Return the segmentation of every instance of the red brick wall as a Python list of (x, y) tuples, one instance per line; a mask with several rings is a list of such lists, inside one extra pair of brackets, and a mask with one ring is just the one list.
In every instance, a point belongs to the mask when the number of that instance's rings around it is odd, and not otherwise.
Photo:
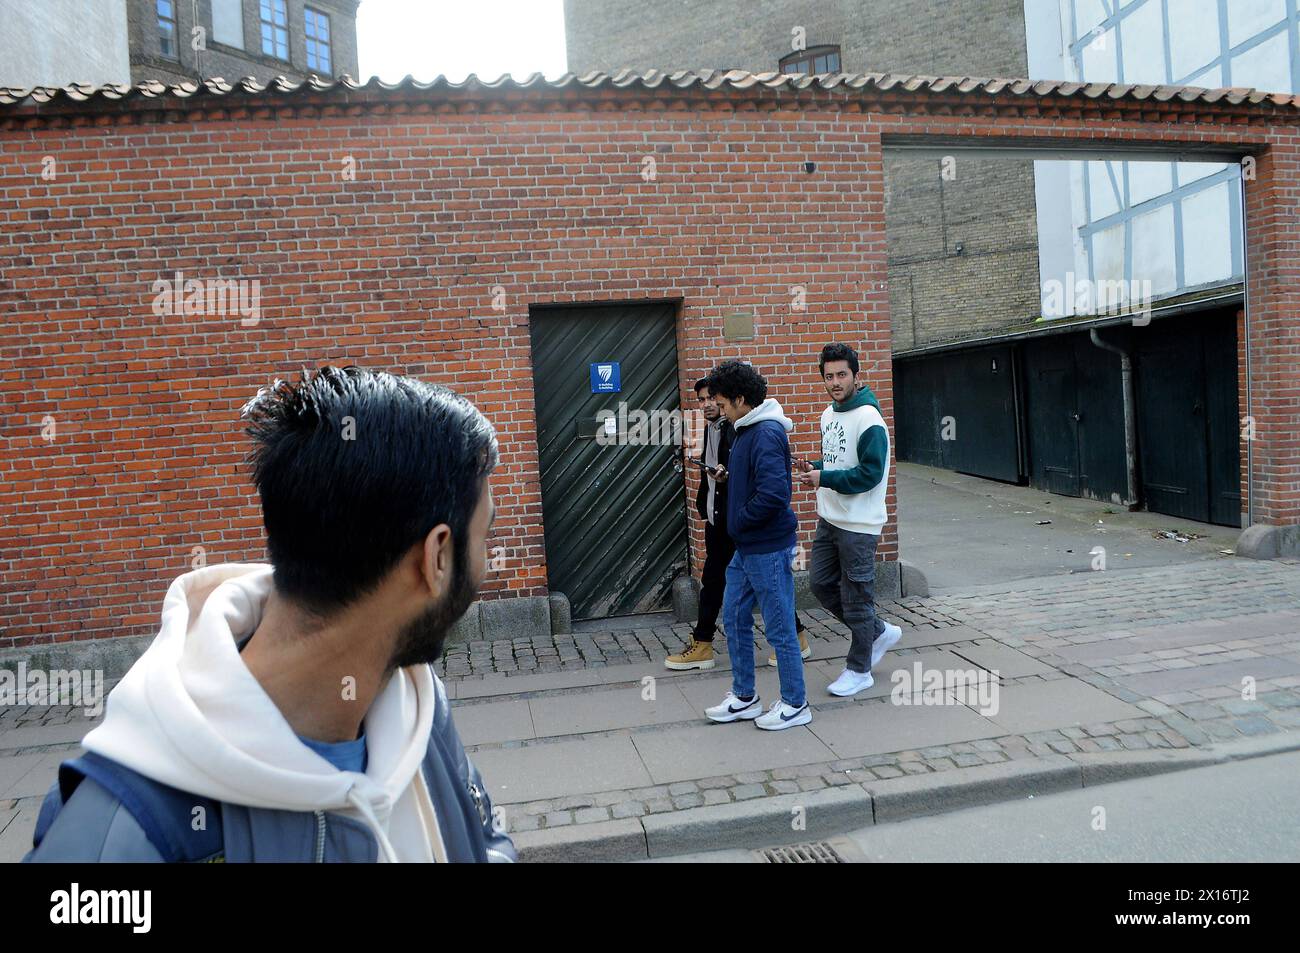
[[(486, 595), (542, 595), (546, 587), (527, 325), (530, 304), (680, 299), (679, 356), (682, 390), (720, 358), (749, 357), (796, 422), (795, 453), (817, 452), (817, 416), (824, 404), (814, 356), (829, 339), (855, 343), (888, 419), (892, 420), (880, 133), (1275, 145), (1261, 167), (1251, 204), (1252, 314), (1260, 372), (1257, 518), (1298, 522), (1294, 206), (1295, 138), (1260, 120), (1209, 107), (1013, 97), (980, 106), (959, 95), (882, 95), (873, 106), (839, 94), (749, 103), (744, 93), (687, 96), (665, 91), (543, 93), (520, 111), (484, 92), (471, 113), (431, 94), (367, 92), (370, 104), (217, 109), (218, 113), (115, 114), (112, 106), (69, 107), (104, 114), (67, 120), (0, 116), (0, 312), (7, 331), (1, 354), (0, 569), (3, 573), (0, 645), (152, 632), (163, 591), (203, 546), (208, 562), (259, 559), (263, 553), (258, 509), (246, 477), (238, 410), (260, 385), (309, 365), (354, 362), (447, 382), (476, 401), (502, 433), (502, 464), (493, 480), (508, 567), (489, 580)], [(187, 277), (261, 280), (261, 323), (242, 327), (239, 315), (155, 316), (153, 282), (179, 270)], [(757, 338), (741, 345), (722, 342), (722, 317), (737, 310), (757, 314)], [(813, 494), (797, 493), (804, 545), (813, 531)], [(794, 285), (806, 288), (807, 311), (792, 308)], [(646, 155), (656, 157), (655, 181), (641, 178)], [(40, 178), (44, 156), (54, 157), (56, 179)], [(891, 525), (880, 554), (898, 556)], [(348, 156), (355, 160), (355, 180), (341, 174)], [(41, 437), (46, 417), (54, 420), (54, 439)]]
[[(0, 300), (6, 327), (3, 490), (1, 645), (151, 632), (165, 588), (203, 546), (208, 563), (264, 558), (259, 509), (246, 475), (239, 409), (261, 384), (322, 363), (360, 363), (448, 384), (473, 399), (501, 431), (502, 463), (493, 480), (507, 567), (489, 578), (485, 595), (535, 595), (547, 592), (527, 325), (530, 304), (680, 298), (682, 390), (724, 357), (751, 358), (799, 427), (795, 448), (809, 454), (818, 446), (816, 418), (825, 402), (814, 360), (823, 342), (847, 338), (862, 350), (870, 381), (890, 407), (889, 333), (884, 293), (871, 287), (885, 277), (879, 158), (872, 125), (826, 115), (570, 115), (281, 118), (8, 130), (2, 134), (0, 258), (7, 262)], [(261, 322), (245, 328), (239, 315), (156, 316), (153, 283), (178, 271), (188, 278), (261, 279)], [(738, 346), (722, 344), (722, 317), (739, 309), (757, 314), (757, 338)], [(812, 536), (812, 493), (799, 494), (804, 536)], [(807, 311), (792, 311), (792, 285), (807, 287)], [(816, 143), (817, 173), (803, 172), (809, 143)], [(656, 156), (655, 181), (641, 178), (645, 155)], [(46, 154), (56, 162), (54, 181), (39, 178)], [(54, 440), (41, 439), (45, 416), (54, 418)], [(355, 159), (355, 181), (341, 175), (347, 155)], [(493, 310), (495, 286), (504, 289), (504, 310)]]
[[(1254, 478), (1254, 519), (1256, 523), (1300, 524), (1300, 259), (1300, 235), (1296, 227), (1300, 219), (1300, 138), (1293, 127), (1280, 131), (1272, 146), (1258, 154), (1254, 181), (1246, 181), (1247, 298), (1253, 395), (1248, 409), (1244, 394), (1246, 373), (1244, 327), (1239, 328), (1241, 413), (1254, 418), (1254, 436), (1249, 447), (1244, 439), (1240, 450), (1244, 475), (1248, 452), (1253, 450)], [(1243, 504), (1248, 499), (1243, 475)]]

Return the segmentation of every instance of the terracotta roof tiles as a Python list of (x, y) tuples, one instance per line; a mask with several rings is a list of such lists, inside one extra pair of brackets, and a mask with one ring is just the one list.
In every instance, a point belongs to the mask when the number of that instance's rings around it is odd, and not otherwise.
[(569, 73), (550, 81), (537, 72), (519, 81), (508, 75), (486, 81), (472, 74), (460, 83), (441, 77), (426, 83), (408, 77), (392, 85), (373, 78), (362, 84), (347, 76), (325, 81), (314, 75), (298, 83), (279, 76), (264, 84), (251, 77), (230, 82), (220, 78), (167, 85), (152, 79), (135, 85), (119, 84), (94, 85), (74, 83), (58, 87), (0, 88), (0, 105), (19, 108), (33, 104), (132, 100), (192, 100), (208, 97), (239, 96), (267, 97), (300, 96), (340, 89), (378, 91), (430, 90), (449, 91), (567, 89), (642, 88), (651, 90), (667, 86), (680, 89), (725, 90), (873, 90), (970, 96), (1030, 96), (1042, 98), (1081, 97), (1096, 99), (1167, 102), (1175, 98), (1186, 103), (1268, 104), (1275, 107), (1300, 107), (1300, 97), (1287, 93), (1270, 93), (1244, 88), (1210, 89), (1156, 85), (1085, 83), (1048, 80), (911, 75), (884, 73), (803, 75), (774, 72), (625, 70), (614, 73), (591, 72), (580, 75)]

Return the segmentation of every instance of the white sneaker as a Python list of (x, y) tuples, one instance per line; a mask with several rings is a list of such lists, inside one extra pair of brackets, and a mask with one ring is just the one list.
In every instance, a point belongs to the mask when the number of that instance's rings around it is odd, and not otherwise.
[(830, 694), (842, 697), (849, 697), (873, 686), (874, 681), (870, 672), (858, 673), (846, 668), (841, 674), (827, 689)]
[(811, 707), (807, 703), (801, 708), (797, 709), (779, 700), (771, 706), (768, 712), (755, 719), (755, 724), (758, 728), (766, 730), (780, 730), (810, 723), (812, 719)]
[(871, 653), (871, 667), (878, 665), (885, 653), (901, 639), (901, 627), (889, 623), (885, 623), (883, 632), (874, 640)]
[(761, 701), (757, 694), (748, 702), (741, 701), (730, 691), (720, 705), (708, 708), (705, 712), (706, 717), (715, 722), (723, 723), (733, 722), (739, 720), (750, 720), (758, 718), (762, 713)]

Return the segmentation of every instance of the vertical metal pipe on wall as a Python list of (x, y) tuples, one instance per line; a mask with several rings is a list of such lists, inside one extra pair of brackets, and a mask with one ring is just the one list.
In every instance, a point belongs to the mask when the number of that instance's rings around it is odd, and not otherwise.
[(1095, 328), (1090, 330), (1090, 339), (1096, 347), (1119, 354), (1121, 361), (1123, 400), (1124, 430), (1128, 505), (1132, 509), (1138, 506), (1135, 408), (1135, 400), (1131, 356), (1127, 350), (1102, 340)]

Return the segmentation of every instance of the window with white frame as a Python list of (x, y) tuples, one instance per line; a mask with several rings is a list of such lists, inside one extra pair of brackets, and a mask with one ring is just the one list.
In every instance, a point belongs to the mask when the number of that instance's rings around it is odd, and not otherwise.
[[(1096, 161), (1071, 164), (1073, 187), (1078, 197), (1073, 216), (1080, 270), (1096, 279), (1150, 280), (1153, 294), (1160, 296), (1241, 279), (1243, 267), (1240, 222), (1239, 168), (1231, 163)], [(1077, 81), (1200, 86), (1251, 86), (1269, 91), (1291, 92), (1300, 88), (1300, 18), (1291, 0), (1060, 0), (1067, 69)]]

